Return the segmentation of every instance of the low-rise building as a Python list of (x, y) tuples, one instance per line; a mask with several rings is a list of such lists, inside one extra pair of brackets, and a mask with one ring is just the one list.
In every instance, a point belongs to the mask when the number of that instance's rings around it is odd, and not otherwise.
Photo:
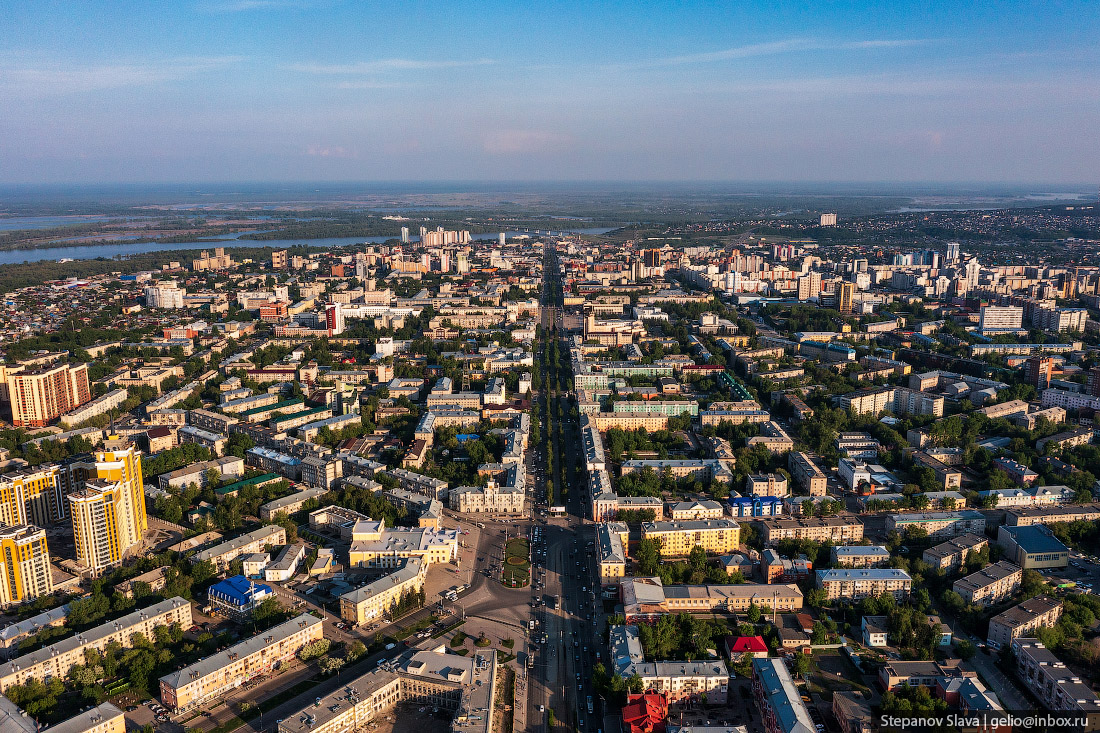
[(725, 513), (723, 506), (719, 502), (711, 500), (696, 500), (694, 501), (682, 501), (670, 505), (668, 513), (671, 520), (676, 521), (720, 519)]
[(1009, 598), (1019, 590), (1022, 582), (1023, 570), (1018, 566), (1006, 561), (1000, 561), (956, 581), (951, 588), (967, 602), (983, 606), (993, 605)]
[(933, 512), (891, 515), (887, 519), (887, 531), (894, 530), (902, 534), (911, 528), (923, 529), (929, 537), (935, 539), (955, 537), (964, 534), (984, 535), (986, 522), (985, 516), (979, 512), (972, 510), (953, 512)]
[(1045, 595), (1029, 599), (999, 614), (990, 620), (987, 635), (987, 643), (994, 649), (1007, 648), (1015, 638), (1032, 636), (1033, 631), (1042, 627), (1053, 628), (1062, 615), (1064, 606), (1061, 601)]
[(983, 536), (967, 533), (925, 550), (922, 556), (923, 561), (934, 567), (950, 571), (962, 566), (966, 561), (970, 552), (979, 552), (988, 545), (988, 540)]
[(131, 648), (134, 633), (143, 634), (147, 639), (154, 638), (155, 627), (177, 624), (184, 629), (192, 626), (191, 603), (181, 598), (174, 597), (71, 636), (0, 665), (0, 693), (15, 685), (21, 685), (32, 679), (42, 681), (52, 677), (63, 678), (75, 664), (85, 664), (84, 650), (90, 649), (101, 652), (111, 643), (118, 643), (124, 648)]
[(405, 597), (423, 590), (428, 565), (418, 558), (410, 558), (405, 560), (391, 573), (345, 594), (340, 597), (340, 614), (342, 619), (351, 625), (363, 625), (384, 617)]
[(1035, 695), (1047, 709), (1059, 711), (1075, 711), (1095, 714), (1100, 713), (1100, 701), (1089, 685), (1075, 675), (1049, 650), (1037, 638), (1019, 637), (1011, 641), (1011, 648), (1016, 664), (1016, 674), (1031, 693)]
[(748, 583), (728, 585), (678, 585), (665, 587), (660, 579), (655, 577), (626, 577), (620, 584), (626, 622), (655, 620), (662, 615), (681, 613), (744, 613), (753, 605), (762, 608), (766, 606), (780, 612), (789, 612), (801, 610), (803, 606), (803, 594), (797, 585), (764, 584)]
[(237, 621), (244, 621), (250, 617), (252, 612), (262, 601), (271, 596), (273, 592), (270, 586), (254, 583), (243, 575), (236, 575), (226, 579), (210, 587), (207, 593), (207, 598), (215, 613)]
[(265, 579), (269, 582), (286, 582), (292, 577), (306, 554), (306, 548), (304, 544), (288, 545), (281, 550), (273, 562), (265, 567), (264, 572)]
[(286, 544), (286, 533), (283, 527), (276, 525), (267, 525), (243, 534), (233, 539), (197, 553), (190, 558), (193, 563), (209, 561), (213, 564), (217, 572), (224, 573), (228, 568), (229, 564), (238, 556), (260, 552), (268, 545), (278, 546)]
[(626, 551), (628, 528), (626, 523), (601, 523), (597, 525), (596, 535), (599, 571), (601, 580), (605, 584), (617, 583), (619, 579), (625, 577), (626, 559)]
[(845, 513), (834, 516), (816, 517), (784, 517), (761, 520), (759, 524), (762, 529), (765, 544), (773, 546), (785, 539), (827, 541), (836, 544), (851, 544), (863, 540), (864, 526), (855, 515)]
[(641, 525), (641, 535), (643, 540), (656, 540), (661, 543), (660, 553), (663, 558), (688, 556), (694, 547), (701, 547), (709, 554), (725, 554), (736, 550), (740, 544), (740, 527), (736, 522), (726, 519), (676, 522), (646, 522)]
[(880, 546), (843, 545), (832, 547), (832, 557), (833, 563), (836, 567), (855, 568), (881, 567), (889, 563), (890, 554), (886, 547)]
[(843, 568), (817, 571), (817, 582), (819, 587), (826, 591), (828, 599), (858, 600), (864, 598), (889, 593), (900, 599), (908, 596), (912, 586), (912, 579), (906, 572), (895, 568), (870, 568), (852, 569)]
[(808, 453), (792, 451), (789, 455), (788, 467), (795, 482), (802, 486), (812, 496), (824, 496), (827, 491), (827, 478)]
[(1084, 521), (1095, 521), (1100, 520), (1100, 504), (1093, 504), (1046, 508), (1014, 509), (1006, 512), (1005, 524), (1009, 526), (1027, 526), (1037, 524), (1050, 524), (1063, 522)]
[(160, 678), (160, 697), (163, 704), (170, 709), (178, 712), (192, 709), (237, 687), (243, 682), (270, 671), (277, 665), (291, 658), (305, 645), (323, 638), (321, 619), (310, 614), (301, 615), (188, 666)]
[(757, 707), (761, 714), (763, 730), (767, 733), (813, 733), (815, 726), (798, 688), (794, 683), (784, 661), (778, 658), (756, 658), (752, 660), (753, 673), (752, 688)]
[(1055, 537), (1052, 531), (1044, 525), (1038, 525), (1022, 527), (1001, 525), (998, 530), (997, 544), (1004, 549), (1004, 557), (1025, 569), (1065, 568), (1068, 564), (1070, 551), (1068, 547)]
[(289, 516), (301, 510), (306, 503), (319, 499), (329, 492), (325, 488), (310, 488), (270, 501), (260, 506), (259, 513), (261, 520), (267, 522), (273, 521), (280, 513)]
[(787, 479), (784, 475), (775, 473), (751, 474), (746, 477), (746, 493), (751, 496), (776, 497), (785, 497), (789, 495), (789, 487)]

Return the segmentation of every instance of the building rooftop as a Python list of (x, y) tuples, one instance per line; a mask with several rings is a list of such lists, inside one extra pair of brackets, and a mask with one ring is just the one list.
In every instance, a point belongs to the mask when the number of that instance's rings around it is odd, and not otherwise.
[(225, 667), (235, 663), (241, 659), (252, 655), (289, 637), (302, 629), (322, 624), (322, 619), (305, 612), (299, 616), (214, 654), (204, 658), (191, 665), (170, 673), (159, 679), (175, 689), (212, 674)]

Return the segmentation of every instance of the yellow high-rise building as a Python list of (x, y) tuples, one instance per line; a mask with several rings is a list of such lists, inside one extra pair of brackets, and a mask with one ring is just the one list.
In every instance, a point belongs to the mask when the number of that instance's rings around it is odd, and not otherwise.
[(96, 452), (94, 461), (74, 463), (69, 466), (71, 480), (70, 485), (77, 489), (68, 495), (79, 562), (97, 573), (103, 569), (119, 562), (131, 548), (140, 543), (148, 526), (143, 493), (143, 480), (140, 455), (133, 447), (111, 439), (104, 450)]
[(837, 295), (837, 310), (842, 314), (849, 315), (853, 313), (854, 308), (853, 299), (854, 301), (855, 284), (848, 282), (842, 282), (838, 284), (836, 291)]
[(59, 467), (55, 465), (43, 465), (32, 468), (23, 469), (0, 475), (0, 524), (15, 526), (29, 523), (39, 526), (50, 525), (65, 518), (66, 505), (63, 498)]
[(0, 580), (0, 606), (11, 605), (52, 593), (53, 587), (45, 530), (26, 524), (18, 526), (0, 526), (0, 572), (3, 576)]

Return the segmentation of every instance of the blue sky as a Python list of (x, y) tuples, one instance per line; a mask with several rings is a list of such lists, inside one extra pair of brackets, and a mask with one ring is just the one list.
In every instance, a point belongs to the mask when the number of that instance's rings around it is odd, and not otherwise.
[(91, 182), (490, 180), (878, 181), (1081, 183), (1095, 181), (1100, 165), (1100, 3), (826, 2), (503, 3), (393, 2), (322, 0), (194, 0), (93, 2), (0, 2), (0, 183)]

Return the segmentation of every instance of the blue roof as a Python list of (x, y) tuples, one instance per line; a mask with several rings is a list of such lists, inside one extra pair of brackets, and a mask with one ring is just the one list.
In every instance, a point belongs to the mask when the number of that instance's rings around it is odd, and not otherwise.
[(210, 587), (208, 597), (217, 597), (236, 606), (245, 606), (251, 603), (253, 598), (266, 595), (273, 592), (270, 586), (264, 584), (254, 583), (241, 575), (237, 575), (228, 578)]
[(1005, 526), (1001, 529), (1013, 537), (1014, 541), (1028, 554), (1039, 553), (1053, 553), (1068, 552), (1067, 546), (1057, 539), (1048, 528), (1042, 525), (1018, 526)]

